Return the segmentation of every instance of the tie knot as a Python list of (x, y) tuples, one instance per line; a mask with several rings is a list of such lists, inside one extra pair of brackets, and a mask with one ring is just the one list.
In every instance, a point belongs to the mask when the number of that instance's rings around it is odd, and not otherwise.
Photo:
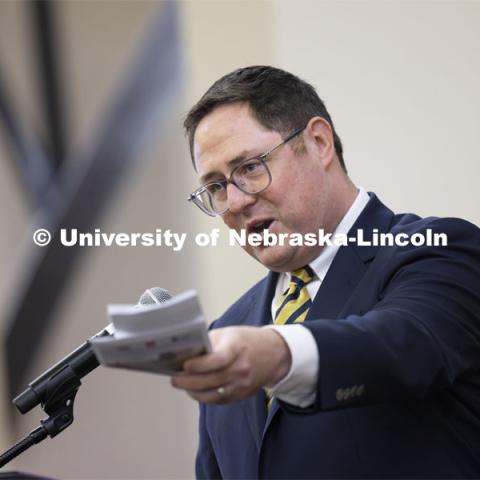
[(308, 266), (306, 266), (295, 271), (291, 273), (291, 282), (293, 282), (299, 286), (300, 287), (307, 284), (311, 281), (312, 281), (315, 275), (312, 269), (307, 265)]
[(316, 276), (310, 267), (306, 266), (293, 272), (292, 272), (289, 286), (280, 299), (278, 307), (275, 314), (274, 321), (275, 325), (281, 325), (293, 323), (299, 323), (304, 321), (307, 315), (309, 309), (312, 303), (306, 285)]

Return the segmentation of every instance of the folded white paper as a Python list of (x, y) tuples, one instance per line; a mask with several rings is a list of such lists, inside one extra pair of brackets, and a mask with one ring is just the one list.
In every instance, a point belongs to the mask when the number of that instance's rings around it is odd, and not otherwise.
[(162, 303), (153, 305), (121, 305), (113, 304), (107, 306), (107, 313), (113, 327), (113, 336), (94, 337), (90, 342), (97, 358), (102, 365), (170, 375), (180, 372), (184, 361), (188, 358), (211, 351), (208, 335), (206, 322), (199, 303), (196, 291), (190, 290), (174, 297)]

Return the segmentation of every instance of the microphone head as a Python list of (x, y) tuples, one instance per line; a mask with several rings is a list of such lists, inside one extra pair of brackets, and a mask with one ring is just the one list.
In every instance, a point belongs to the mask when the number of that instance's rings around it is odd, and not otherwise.
[(163, 303), (172, 298), (172, 295), (166, 290), (162, 288), (158, 287), (153, 287), (146, 290), (141, 296), (138, 302), (139, 305), (151, 305)]

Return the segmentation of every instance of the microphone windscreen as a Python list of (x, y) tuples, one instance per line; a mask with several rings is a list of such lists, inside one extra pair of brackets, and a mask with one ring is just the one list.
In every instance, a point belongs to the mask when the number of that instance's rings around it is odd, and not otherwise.
[(158, 287), (153, 287), (146, 290), (141, 296), (138, 302), (139, 305), (147, 305), (158, 304), (163, 303), (173, 297), (168, 291), (162, 288)]

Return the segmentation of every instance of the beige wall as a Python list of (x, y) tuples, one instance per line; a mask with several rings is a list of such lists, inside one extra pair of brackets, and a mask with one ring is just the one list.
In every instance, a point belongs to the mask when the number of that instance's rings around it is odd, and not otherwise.
[(480, 166), (478, 160), (480, 145), (480, 97), (478, 90), (480, 75), (480, 32), (478, 28), (480, 17), (480, 2), (460, 1), (292, 1), (277, 0), (272, 11), (273, 39), (276, 46), (276, 58), (280, 66), (298, 73), (314, 84), (326, 102), (345, 146), (345, 159), (353, 180), (366, 188), (377, 192), (381, 199), (397, 211), (414, 211), (424, 215), (462, 216), (476, 223), (480, 222), (480, 196), (478, 189)]
[[(186, 76), (184, 98), (173, 115), (168, 134), (153, 147), (145, 164), (117, 196), (115, 203), (99, 226), (105, 231), (148, 231), (159, 228), (190, 233), (209, 230), (220, 225), (186, 204), (185, 197), (196, 185), (180, 127), (183, 114), (215, 79), (238, 66), (267, 62), (288, 69), (313, 83), (328, 106), (345, 147), (347, 164), (354, 182), (377, 192), (382, 200), (398, 211), (415, 211), (421, 214), (461, 216), (480, 224), (478, 183), (480, 143), (480, 98), (476, 90), (480, 79), (480, 2), (403, 2), (287, 1), (179, 1)], [(166, 378), (100, 368), (85, 379), (76, 402), (76, 423), (59, 437), (29, 450), (13, 467), (59, 478), (91, 479), (110, 478), (191, 478), (196, 440), (196, 404), (170, 388)], [(192, 246), (176, 254), (164, 248), (100, 248), (87, 252), (55, 316), (55, 323), (32, 372), (32, 378), (105, 324), (104, 308), (107, 302), (134, 302), (145, 288), (156, 284), (177, 293), (188, 288), (198, 288), (208, 320), (214, 319), (265, 271), (235, 247), (197, 249)], [(75, 142), (86, 138), (157, 4), (149, 2), (76, 2), (61, 2), (64, 47), (69, 52), (68, 75)], [(5, 307), (20, 243), (27, 236), (30, 214), (7, 161), (5, 146), (0, 143), (0, 294)], [(24, 113), (36, 124), (39, 118), (25, 56), (30, 50), (24, 35), (25, 27), (19, 2), (0, 2), (0, 59), (13, 82)], [(42, 415), (37, 412), (22, 416), (7, 406), (7, 416), (15, 418), (15, 429), (10, 439), (0, 437), (3, 446), (34, 429)]]

